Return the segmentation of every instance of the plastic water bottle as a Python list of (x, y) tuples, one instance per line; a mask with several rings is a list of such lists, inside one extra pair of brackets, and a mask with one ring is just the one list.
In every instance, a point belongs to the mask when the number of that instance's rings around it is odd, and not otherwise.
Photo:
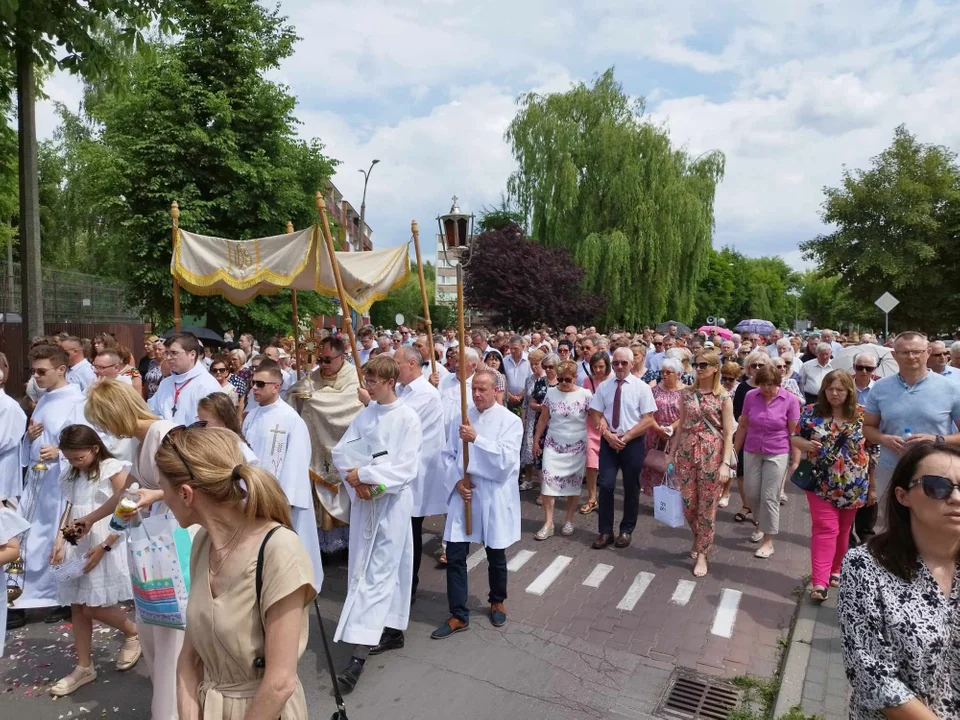
[(902, 436), (901, 436), (904, 442), (909, 441), (911, 437), (912, 433), (911, 428), (907, 427), (903, 430)]
[(133, 483), (124, 493), (119, 502), (109, 523), (110, 530), (116, 533), (123, 532), (140, 524), (139, 513), (136, 511), (139, 500), (139, 483)]
[(379, 485), (371, 487), (371, 498), (376, 498), (383, 494), (386, 490), (386, 486), (380, 483)]

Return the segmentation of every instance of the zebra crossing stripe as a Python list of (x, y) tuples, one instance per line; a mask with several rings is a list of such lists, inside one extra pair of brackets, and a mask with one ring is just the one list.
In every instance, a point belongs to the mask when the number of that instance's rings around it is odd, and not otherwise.
[(466, 558), (466, 566), (468, 572), (473, 569), (486, 559), (486, 549), (482, 546)]
[(559, 555), (551, 563), (526, 589), (526, 593), (537, 595), (543, 595), (550, 586), (560, 575), (572, 561), (571, 557)]
[(686, 580), (679, 580), (676, 588), (670, 600), (671, 603), (682, 607), (688, 604), (696, 585), (696, 581)]
[(620, 610), (632, 611), (652, 581), (655, 576), (653, 573), (645, 572), (640, 572), (634, 579), (631, 585), (616, 607)]
[(604, 564), (597, 564), (583, 582), (582, 585), (594, 588), (598, 588), (603, 581), (614, 568), (612, 566)]
[(507, 564), (507, 570), (511, 572), (518, 572), (537, 552), (524, 549), (518, 552)]
[(740, 601), (742, 596), (742, 592), (730, 589), (723, 589), (721, 595), (719, 603), (711, 630), (712, 634), (727, 638), (732, 636), (735, 621)]

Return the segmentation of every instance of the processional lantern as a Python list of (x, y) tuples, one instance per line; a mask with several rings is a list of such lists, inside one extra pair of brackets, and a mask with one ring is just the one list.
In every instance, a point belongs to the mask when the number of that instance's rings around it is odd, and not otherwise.
[(445, 259), (451, 267), (455, 267), (463, 262), (465, 268), (469, 263), (469, 258), (464, 262), (464, 257), (468, 252), (473, 233), (475, 219), (474, 215), (462, 213), (458, 205), (458, 199), (456, 195), (452, 199), (452, 205), (449, 213), (438, 217), (438, 224), (441, 247)]

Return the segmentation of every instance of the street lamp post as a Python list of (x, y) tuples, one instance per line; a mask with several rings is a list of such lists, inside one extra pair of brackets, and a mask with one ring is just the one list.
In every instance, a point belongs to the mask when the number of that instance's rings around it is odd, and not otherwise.
[(371, 164), (368, 170), (359, 169), (358, 171), (362, 173), (364, 177), (364, 185), (361, 206), (361, 227), (360, 250), (363, 251), (363, 239), (365, 235), (366, 226), (365, 223), (365, 213), (367, 186), (370, 175), (374, 166), (381, 161), (378, 159), (374, 159)]

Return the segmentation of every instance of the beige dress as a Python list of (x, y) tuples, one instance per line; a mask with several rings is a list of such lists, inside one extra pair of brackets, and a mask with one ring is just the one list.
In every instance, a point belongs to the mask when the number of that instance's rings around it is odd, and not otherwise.
[[(208, 568), (210, 541), (207, 532), (201, 529), (195, 538), (191, 558), (191, 588), (188, 606), (188, 624), (191, 640), (203, 664), (204, 678), (198, 692), (203, 720), (242, 720), (255, 695), (264, 671), (254, 667), (255, 658), (264, 656), (264, 641), (260, 615), (256, 601), (255, 578), (258, 544), (251, 555), (245, 573), (217, 598), (211, 596)], [(316, 593), (313, 585), (314, 571), (309, 556), (296, 534), (282, 527), (267, 542), (262, 570), (263, 584), (261, 598), (263, 615), (275, 603), (305, 585), (309, 590), (303, 611), (298, 656), (302, 656), (308, 640), (308, 609)], [(298, 679), (296, 689), (279, 716), (284, 720), (306, 720), (308, 716), (304, 692)]]

